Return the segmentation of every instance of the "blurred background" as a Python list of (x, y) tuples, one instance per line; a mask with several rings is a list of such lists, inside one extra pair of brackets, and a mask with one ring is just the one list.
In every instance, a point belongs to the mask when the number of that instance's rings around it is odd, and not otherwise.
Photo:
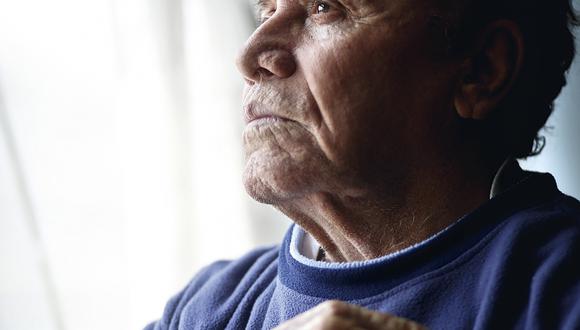
[[(52, 330), (139, 329), (161, 316), (166, 301), (182, 288), (200, 267), (217, 259), (235, 258), (255, 246), (278, 243), (290, 222), (272, 209), (249, 200), (241, 184), (242, 153), (240, 139), (243, 127), (240, 106), (242, 84), (233, 64), (235, 53), (254, 28), (252, 9), (247, 0), (0, 0), (0, 329)], [(580, 198), (580, 129), (580, 64), (578, 59), (569, 74), (569, 84), (557, 102), (557, 109), (550, 122), (547, 147), (542, 155), (523, 163), (526, 168), (554, 173), (563, 191)]]

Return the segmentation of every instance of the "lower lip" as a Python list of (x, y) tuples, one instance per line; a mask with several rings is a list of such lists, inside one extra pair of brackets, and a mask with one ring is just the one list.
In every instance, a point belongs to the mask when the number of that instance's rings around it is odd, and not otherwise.
[(282, 122), (287, 120), (284, 119), (279, 117), (271, 116), (264, 116), (266, 117), (261, 117), (253, 120), (248, 123), (247, 126), (256, 125), (265, 125), (277, 123)]

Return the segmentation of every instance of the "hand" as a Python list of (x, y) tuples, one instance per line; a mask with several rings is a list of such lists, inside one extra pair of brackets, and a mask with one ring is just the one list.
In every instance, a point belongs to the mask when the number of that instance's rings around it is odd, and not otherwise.
[(349, 329), (364, 330), (422, 330), (426, 328), (414, 322), (394, 316), (369, 310), (359, 306), (349, 304), (339, 301), (327, 301), (306, 312), (291, 319), (275, 328), (275, 330), (303, 329), (316, 330), (344, 330)]

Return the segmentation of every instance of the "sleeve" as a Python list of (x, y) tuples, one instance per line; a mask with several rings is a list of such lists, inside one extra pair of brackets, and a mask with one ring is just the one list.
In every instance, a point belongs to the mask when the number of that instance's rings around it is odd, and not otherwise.
[(218, 261), (202, 269), (190, 282), (185, 288), (171, 298), (166, 305), (162, 317), (158, 320), (147, 325), (143, 330), (177, 330), (179, 315), (187, 303), (204, 284), (215, 274), (227, 266), (231, 262), (227, 261)]
[(194, 322), (198, 324), (203, 324), (205, 328), (222, 328), (231, 318), (239, 305), (250, 292), (261, 292), (275, 278), (277, 269), (277, 258), (279, 247), (275, 246), (255, 249), (232, 261), (222, 261), (216, 262), (201, 270), (185, 288), (171, 299), (167, 304), (161, 319), (147, 326), (145, 330), (177, 330), (181, 323), (190, 324)]

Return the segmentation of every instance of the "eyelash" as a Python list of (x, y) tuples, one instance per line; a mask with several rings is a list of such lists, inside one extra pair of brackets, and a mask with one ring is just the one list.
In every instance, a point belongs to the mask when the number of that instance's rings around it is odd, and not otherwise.
[(319, 15), (322, 13), (317, 11), (322, 7), (324, 7), (326, 8), (322, 10), (326, 10), (327, 13), (331, 6), (326, 2), (318, 0), (317, 0), (312, 3), (311, 12), (314, 12), (314, 14)]
[[(324, 1), (318, 0), (314, 0), (311, 5), (309, 9), (309, 13), (313, 15), (321, 15), (325, 13), (329, 13), (327, 12), (332, 9), (332, 6), (328, 4), (329, 3)], [(277, 10), (271, 10), (268, 14), (262, 17), (259, 22), (260, 25), (267, 21), (275, 12)], [(323, 8), (320, 7), (325, 7)]]

